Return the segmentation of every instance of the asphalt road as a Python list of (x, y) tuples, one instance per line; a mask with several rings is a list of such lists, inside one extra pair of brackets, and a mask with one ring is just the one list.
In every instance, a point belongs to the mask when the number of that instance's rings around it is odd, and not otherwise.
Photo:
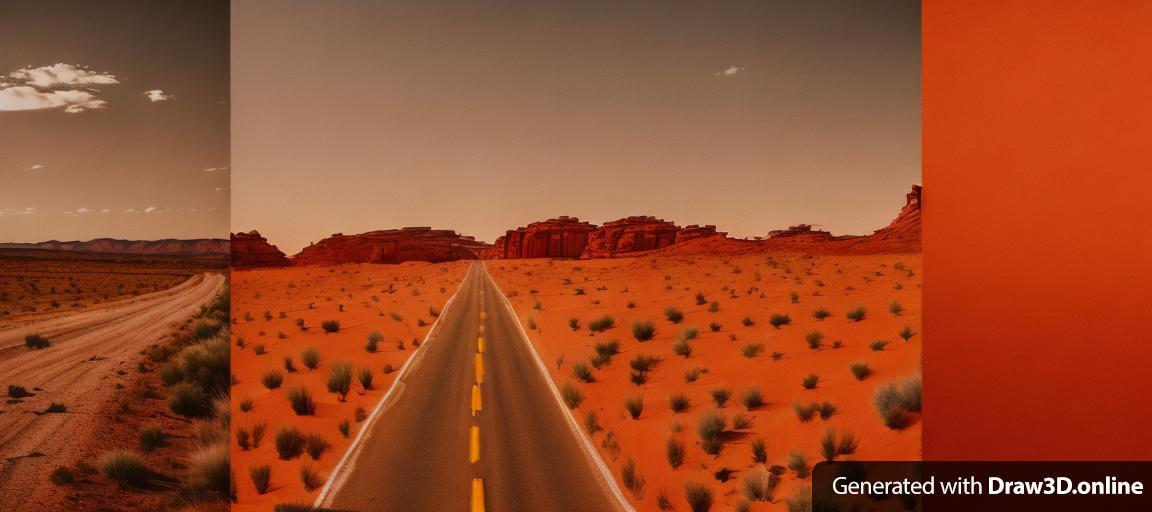
[[(481, 263), (474, 265), (427, 342), (418, 352), (383, 411), (369, 426), (365, 436), (334, 476), (330, 492), (321, 496), (319, 505), (337, 509), (370, 512), (474, 511), (607, 512), (621, 510), (611, 488), (575, 433), (511, 311)], [(480, 411), (473, 415), (474, 387), (478, 388)]]

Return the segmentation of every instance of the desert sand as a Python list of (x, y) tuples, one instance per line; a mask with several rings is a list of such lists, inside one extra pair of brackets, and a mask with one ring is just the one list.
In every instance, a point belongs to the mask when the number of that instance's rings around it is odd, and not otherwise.
[[(920, 459), (920, 427), (917, 412), (906, 415), (901, 429), (887, 428), (873, 403), (879, 386), (918, 375), (921, 359), (920, 254), (842, 255), (813, 256), (792, 252), (757, 252), (730, 256), (663, 251), (640, 257), (598, 260), (508, 260), (487, 262), (488, 270), (510, 300), (558, 386), (570, 385), (586, 397), (575, 412), (580, 419), (595, 414), (594, 441), (638, 510), (691, 510), (685, 498), (685, 483), (699, 483), (711, 490), (718, 510), (735, 510), (746, 501), (742, 481), (774, 466), (780, 477), (768, 500), (750, 502), (749, 511), (786, 510), (787, 499), (811, 481), (789, 467), (791, 451), (800, 451), (812, 466), (821, 459), (821, 439), (829, 430), (854, 435), (859, 444), (851, 454), (839, 454), (838, 459)], [(698, 428), (702, 418), (715, 411), (726, 419), (718, 455), (706, 454)], [(638, 354), (658, 357), (642, 385), (633, 384), (630, 363)], [(793, 406), (828, 402), (835, 408), (826, 420), (817, 412), (802, 422)], [(595, 369), (596, 343), (619, 341), (619, 353)], [(656, 333), (649, 341), (638, 341), (631, 329), (634, 322), (652, 321)], [(754, 387), (762, 393), (764, 404), (748, 410), (742, 403), (743, 394)], [(683, 462), (673, 469), (666, 454), (668, 443), (685, 446)], [(589, 323), (608, 315), (615, 325), (601, 332), (591, 332)], [(630, 460), (643, 483), (631, 485), (621, 472)], [(641, 399), (644, 407), (636, 420), (624, 406), (627, 399)], [(754, 462), (752, 444), (758, 439), (764, 442), (766, 463)], [(716, 406), (711, 390), (730, 389), (731, 397), (723, 407)], [(686, 357), (677, 352), (678, 338), (689, 338), (692, 328), (699, 334), (686, 343), (692, 352)], [(859, 381), (848, 366), (865, 362), (872, 374)], [(687, 396), (688, 408), (675, 413), (670, 406), (670, 396)], [(675, 324), (665, 316), (667, 308), (679, 308), (684, 318)], [(849, 320), (846, 313), (859, 307), (867, 308), (862, 321)], [(590, 369), (591, 382), (581, 382), (574, 366)], [(820, 377), (811, 390), (801, 382), (812, 373)], [(788, 323), (773, 327), (772, 315), (788, 315)], [(814, 330), (822, 334), (816, 349), (807, 340)], [(830, 314), (822, 320), (813, 315), (819, 308)], [(886, 341), (882, 351), (872, 348), (876, 341)], [(738, 416), (750, 424), (734, 426)]]
[[(232, 389), (233, 429), (232, 458), (238, 490), (235, 511), (266, 511), (281, 503), (311, 504), (330, 473), (360, 429), (365, 414), (371, 412), (387, 390), (400, 367), (416, 351), (449, 298), (455, 293), (469, 266), (469, 261), (437, 264), (410, 262), (393, 265), (351, 264), (322, 267), (303, 266), (233, 272), (233, 319), (232, 367), (235, 379)], [(315, 437), (323, 448), (312, 454), (310, 448), (282, 459), (277, 451), (277, 430), (295, 427), (302, 435)], [(346, 398), (328, 390), (326, 381), (334, 368), (349, 363), (353, 374)], [(287, 397), (289, 389), (307, 389), (316, 403), (314, 414), (296, 415)], [(270, 482), (263, 495), (257, 490), (251, 470), (266, 466), (270, 471)], [(311, 347), (321, 355), (315, 368), (309, 369), (302, 354)], [(270, 372), (278, 373), (283, 381), (270, 389), (264, 376)], [(304, 468), (314, 472), (314, 482), (307, 489), (301, 474)], [(366, 370), (372, 377), (370, 390), (362, 385), (359, 373)], [(376, 332), (381, 337), (373, 352), (368, 350), (369, 337)], [(323, 322), (338, 321), (339, 327), (326, 332)], [(262, 439), (257, 444), (254, 432), (263, 427)], [(293, 370), (287, 370), (285, 359), (291, 357)], [(341, 432), (341, 422), (347, 422), (347, 432)], [(239, 439), (247, 439), (246, 447), (240, 446)]]
[[(8, 398), (0, 412), (0, 451), (6, 462), (0, 470), (0, 508), (7, 510), (29, 510), (33, 507), (86, 507), (110, 509), (163, 510), (156, 503), (171, 497), (166, 491), (180, 482), (172, 478), (175, 463), (187, 465), (187, 449), (174, 458), (156, 456), (151, 462), (170, 461), (167, 467), (152, 466), (160, 478), (151, 483), (166, 483), (165, 496), (142, 497), (135, 491), (117, 492), (118, 485), (97, 474), (95, 455), (104, 448), (135, 448), (135, 427), (128, 425), (128, 445), (117, 445), (109, 433), (121, 431), (115, 409), (125, 403), (138, 410), (163, 408), (163, 402), (137, 399), (129, 394), (140, 375), (152, 369), (145, 363), (145, 351), (159, 346), (225, 288), (223, 274), (199, 274), (171, 288), (105, 304), (0, 331), (0, 383), (8, 387)], [(60, 468), (68, 469), (77, 481), (48, 484), (49, 474)], [(51, 345), (36, 350), (26, 346), (26, 335), (42, 335)], [(188, 421), (174, 420), (187, 426)]]

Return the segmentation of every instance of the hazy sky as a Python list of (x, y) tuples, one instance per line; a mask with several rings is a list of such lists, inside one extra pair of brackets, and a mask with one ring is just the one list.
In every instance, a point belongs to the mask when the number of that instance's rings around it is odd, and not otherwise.
[(0, 0), (0, 149), (0, 242), (87, 239), (102, 237), (137, 239), (226, 237), (229, 229), (229, 13), (227, 0), (124, 1), (58, 0), (40, 2)]
[(912, 184), (919, 182), (919, 1), (765, 2), (514, 1), (238, 0), (233, 7), (233, 230), (258, 229), (290, 254), (327, 235), (415, 225), (449, 228), (490, 241), (507, 229), (558, 215), (572, 215), (597, 223), (635, 214), (653, 214), (683, 224), (714, 224), (736, 236), (751, 236), (804, 221), (842, 234), (871, 232), (893, 219)]

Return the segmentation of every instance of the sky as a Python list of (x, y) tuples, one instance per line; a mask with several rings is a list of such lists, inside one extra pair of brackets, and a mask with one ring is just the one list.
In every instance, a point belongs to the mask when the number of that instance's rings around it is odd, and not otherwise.
[(139, 239), (228, 237), (230, 216), (229, 7), (225, 0), (180, 0), (159, 2), (114, 0), (55, 0), (51, 2), (0, 0), (0, 153), (0, 242), (35, 242), (49, 240), (85, 240), (102, 237)]
[(727, 2), (492, 0), (488, 1), (244, 0), (233, 5), (232, 30), (233, 123), (232, 230), (259, 230), (289, 254), (328, 235), (409, 226), (448, 228), (491, 242), (508, 229), (564, 214), (599, 223), (631, 215), (655, 215), (681, 224), (713, 224), (737, 237), (759, 236), (792, 224), (811, 223), (837, 234), (866, 234), (889, 223), (920, 176), (919, 1)]

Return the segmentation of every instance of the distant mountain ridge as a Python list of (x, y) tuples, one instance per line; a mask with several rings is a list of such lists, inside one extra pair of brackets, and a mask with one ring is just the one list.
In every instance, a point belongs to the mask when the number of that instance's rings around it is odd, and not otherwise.
[(114, 254), (198, 256), (205, 255), (226, 256), (231, 253), (229, 239), (199, 239), (125, 240), (109, 238), (98, 238), (87, 241), (61, 241), (53, 240), (36, 243), (0, 243), (0, 249), (29, 249), (76, 252)]

